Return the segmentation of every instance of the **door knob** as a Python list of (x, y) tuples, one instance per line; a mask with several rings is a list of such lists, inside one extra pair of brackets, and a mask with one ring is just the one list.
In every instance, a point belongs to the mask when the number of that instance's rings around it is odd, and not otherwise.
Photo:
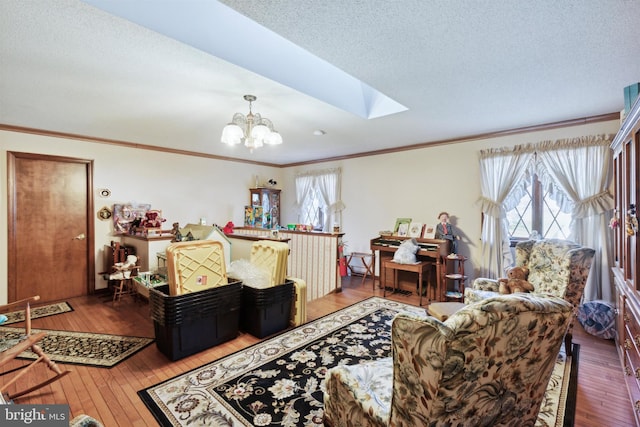
[(84, 240), (86, 236), (84, 235), (86, 234), (82, 233), (78, 235), (73, 238), (75, 240)]

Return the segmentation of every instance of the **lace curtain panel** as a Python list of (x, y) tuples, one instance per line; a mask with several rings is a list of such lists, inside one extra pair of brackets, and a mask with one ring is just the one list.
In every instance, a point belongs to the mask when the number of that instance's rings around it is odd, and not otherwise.
[(537, 154), (536, 171), (542, 184), (564, 212), (570, 212), (572, 216), (570, 239), (590, 248), (596, 250), (590, 274), (584, 292), (584, 301), (599, 300), (614, 301), (613, 283), (610, 274), (610, 268), (613, 257), (612, 241), (608, 225), (614, 205), (614, 199), (609, 190), (610, 168), (612, 157), (610, 146), (612, 137), (600, 136), (592, 136), (573, 139), (541, 142), (537, 146)]
[(523, 195), (524, 184), (530, 180), (531, 174), (536, 173), (553, 200), (557, 202), (563, 212), (571, 213), (572, 219), (570, 238), (576, 242), (596, 250), (589, 279), (585, 288), (584, 301), (599, 299), (613, 301), (613, 286), (609, 272), (612, 258), (612, 244), (608, 229), (608, 224), (614, 204), (609, 189), (611, 158), (611, 136), (587, 136), (573, 139), (549, 141), (517, 146), (512, 149), (500, 149), (484, 150), (480, 152), (481, 187), (482, 195), (479, 201), (484, 216), (482, 234), (482, 276), (490, 278), (502, 277), (506, 268), (513, 265), (505, 213), (514, 208)]
[(295, 179), (296, 193), (296, 209), (300, 212), (306, 198), (310, 196), (311, 192), (317, 189), (321, 196), (324, 203), (324, 216), (323, 231), (331, 230), (333, 224), (340, 224), (342, 219), (342, 210), (346, 207), (341, 199), (341, 168), (335, 168), (308, 172), (303, 174), (297, 175)]
[(532, 160), (534, 152), (530, 146), (517, 146), (512, 149), (499, 149), (481, 150), (480, 156), (481, 191), (482, 196), (479, 202), (483, 214), (482, 235), (482, 262), (481, 277), (494, 278), (502, 277), (505, 269), (513, 264), (513, 257), (511, 253), (508, 229), (506, 221), (506, 212), (516, 206), (522, 195), (523, 187), (518, 185), (528, 176), (528, 165)]

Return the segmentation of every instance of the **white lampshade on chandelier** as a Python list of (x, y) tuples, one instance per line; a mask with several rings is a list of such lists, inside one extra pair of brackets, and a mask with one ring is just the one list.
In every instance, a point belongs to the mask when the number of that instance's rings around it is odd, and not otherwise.
[(273, 129), (273, 124), (269, 119), (261, 117), (261, 114), (253, 114), (251, 108), (253, 103), (257, 98), (252, 95), (244, 95), (244, 99), (249, 102), (249, 112), (246, 116), (240, 113), (234, 114), (232, 121), (224, 127), (221, 138), (221, 142), (230, 145), (235, 145), (244, 142), (244, 144), (252, 153), (254, 148), (262, 147), (264, 144), (275, 145), (283, 143), (281, 135)]

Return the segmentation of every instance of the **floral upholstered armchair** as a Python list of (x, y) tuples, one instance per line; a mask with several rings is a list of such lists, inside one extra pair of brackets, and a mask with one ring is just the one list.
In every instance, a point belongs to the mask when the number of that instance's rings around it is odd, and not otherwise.
[(324, 422), (328, 427), (359, 426), (450, 426), (456, 425), (483, 426), (531, 426), (535, 424), (572, 311), (572, 305), (558, 297), (533, 294), (513, 294), (494, 297), (464, 307), (443, 322), (433, 317), (402, 313), (395, 317), (392, 324), (392, 357), (357, 365), (338, 366), (329, 370), (326, 376), (324, 398)]
[[(571, 303), (574, 307), (574, 319), (582, 299), (584, 288), (588, 277), (595, 251), (591, 249), (569, 241), (557, 239), (546, 239), (542, 240), (530, 240), (517, 243), (515, 250), (516, 260), (514, 265), (529, 268), (528, 280), (535, 288), (534, 293), (549, 294), (562, 298)], [(498, 281), (493, 279), (477, 278), (471, 287), (465, 288), (465, 302), (472, 303), (498, 294)], [(567, 354), (571, 354), (572, 333), (574, 320), (572, 319), (565, 340), (565, 349)]]

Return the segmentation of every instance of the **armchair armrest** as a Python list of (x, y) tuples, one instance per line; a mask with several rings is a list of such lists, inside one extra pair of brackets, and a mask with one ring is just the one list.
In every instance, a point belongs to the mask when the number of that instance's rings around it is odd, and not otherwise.
[(335, 427), (349, 425), (355, 425), (355, 421), (361, 426), (374, 426), (387, 425), (389, 420), (393, 383), (393, 365), (391, 357), (387, 357), (363, 364), (340, 366), (329, 369), (326, 374), (324, 395), (325, 415), (325, 425)]
[(499, 292), (499, 284), (498, 280), (486, 278), (476, 278), (472, 285), (473, 289), (486, 291)]

